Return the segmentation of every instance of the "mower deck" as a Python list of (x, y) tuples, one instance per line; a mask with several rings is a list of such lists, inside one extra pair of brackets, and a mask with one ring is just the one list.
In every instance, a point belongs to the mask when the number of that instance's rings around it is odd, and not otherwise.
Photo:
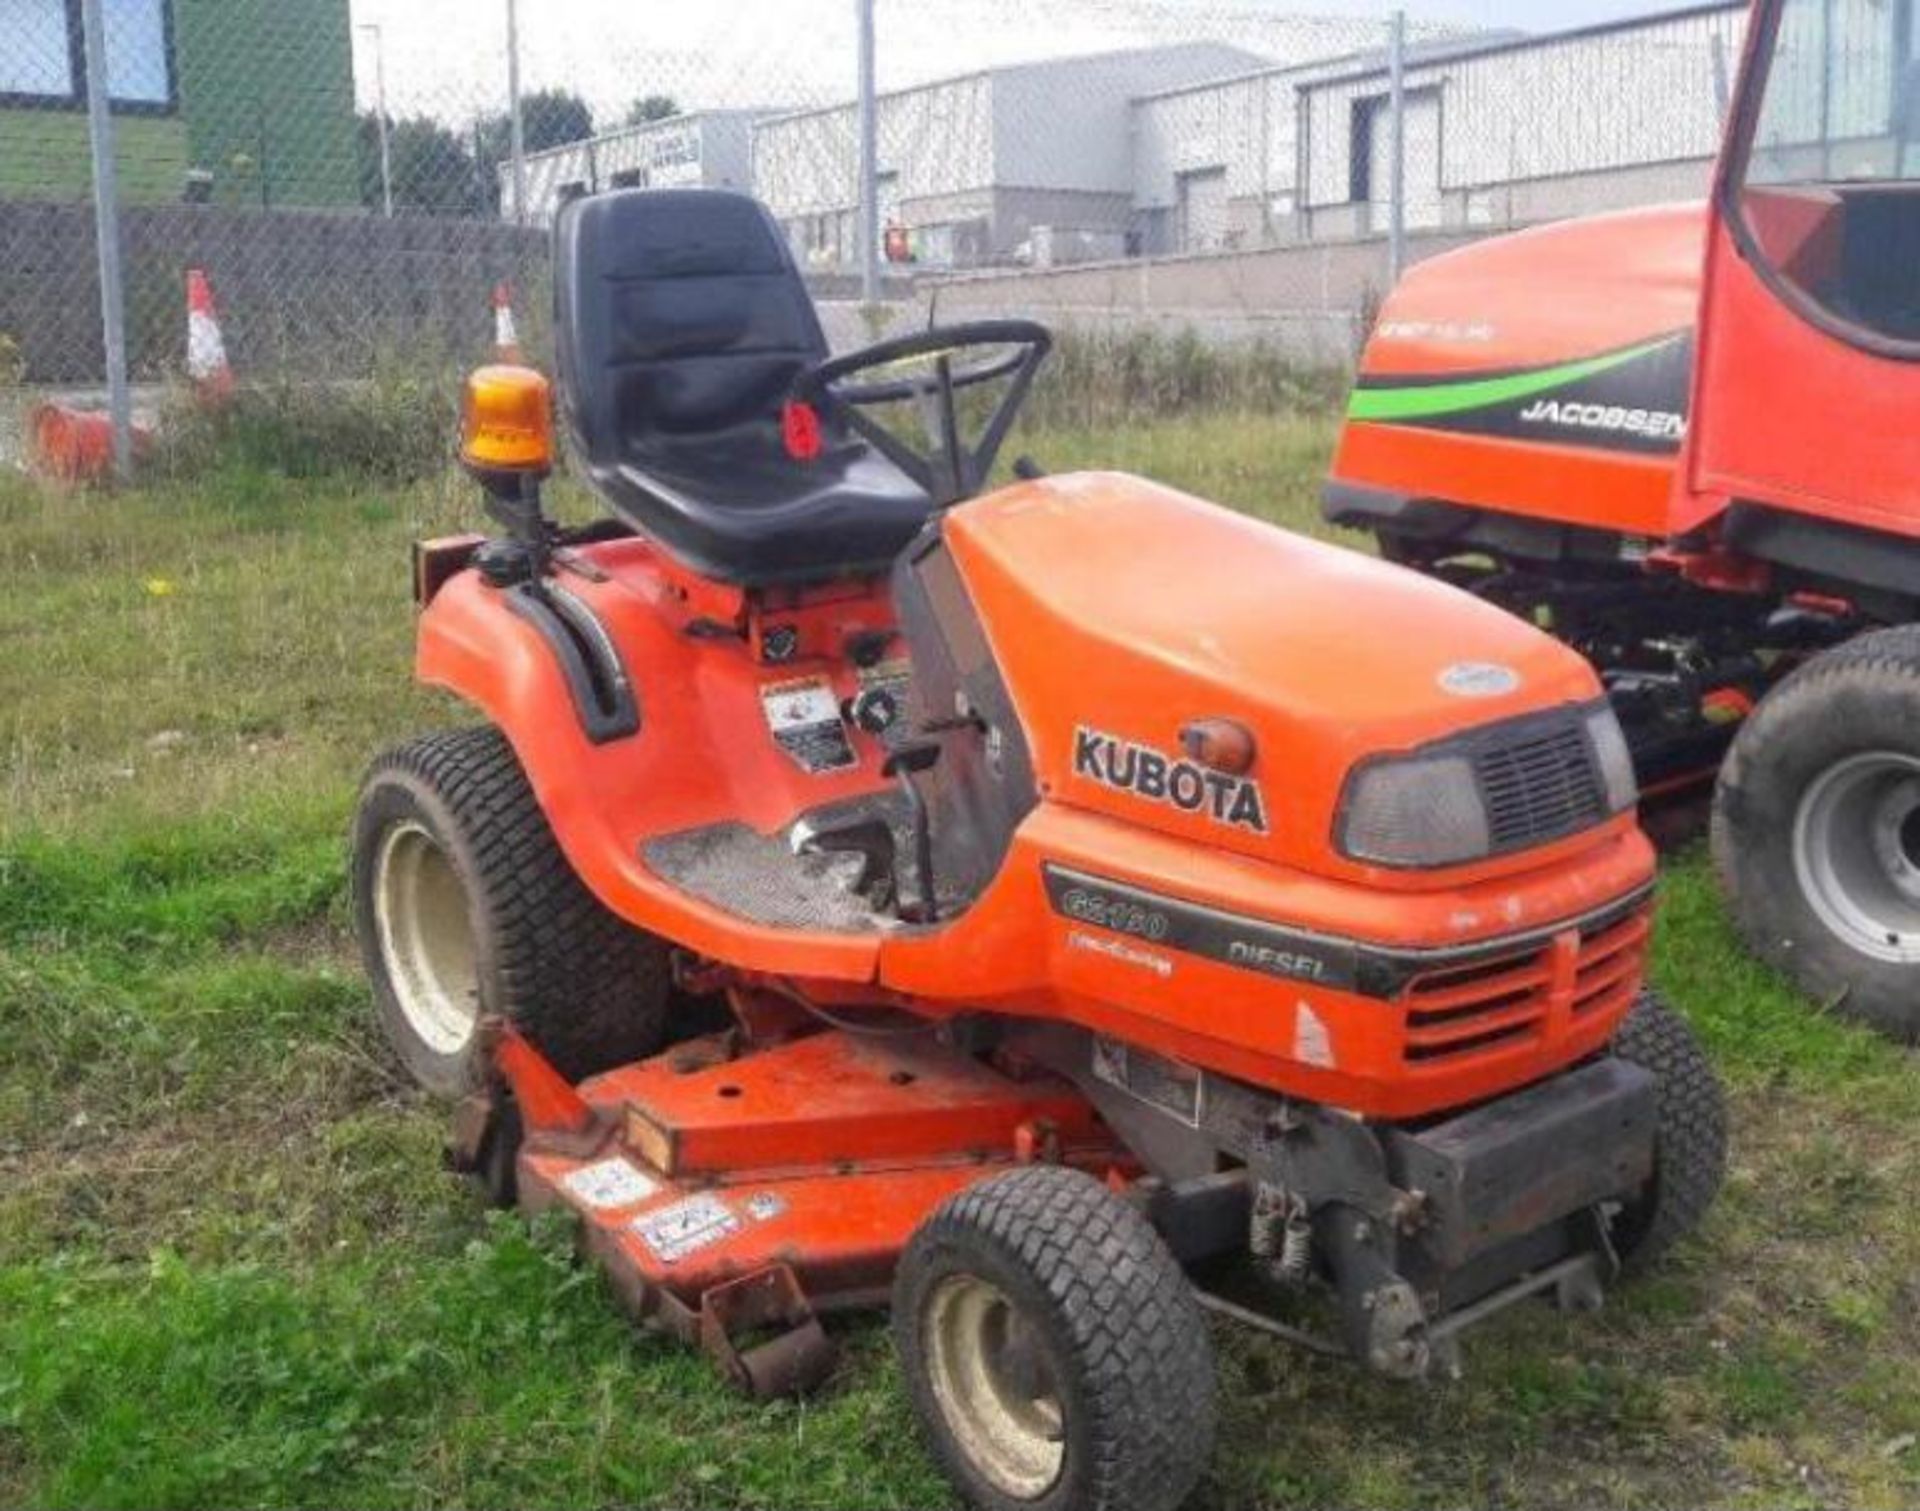
[[(708, 1350), (736, 1383), (761, 1396), (806, 1388), (829, 1369), (833, 1355), (815, 1313), (884, 1304), (893, 1269), (912, 1232), (941, 1201), (995, 1169), (1045, 1156), (1101, 1173), (1124, 1161), (1089, 1105), (1067, 1082), (1038, 1071), (1028, 1079), (1001, 1074), (918, 1033), (888, 1037), (822, 1030), (736, 1056), (731, 1034), (702, 1038), (570, 1088), (525, 1042), (502, 1030), (497, 1059), (524, 1127), (516, 1165), (518, 1205), (530, 1212), (564, 1208), (580, 1219), (583, 1248), (603, 1268), (628, 1311)], [(479, 1099), (456, 1140), (455, 1161), (477, 1168), (498, 1125), (498, 1101)]]

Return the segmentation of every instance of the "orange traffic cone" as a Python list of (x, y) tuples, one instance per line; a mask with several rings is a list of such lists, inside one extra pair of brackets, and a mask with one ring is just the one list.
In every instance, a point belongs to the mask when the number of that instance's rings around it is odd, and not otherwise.
[[(110, 477), (113, 469), (113, 428), (107, 413), (48, 401), (37, 406), (27, 415), (28, 459), (33, 470), (46, 477), (69, 483), (101, 482)], [(139, 462), (151, 452), (154, 438), (151, 426), (136, 418), (131, 427), (134, 459)]]
[(232, 395), (234, 382), (216, 312), (211, 289), (204, 270), (194, 268), (187, 271), (188, 324), (187, 373), (202, 402), (211, 405), (222, 403)]
[(512, 305), (512, 288), (510, 283), (504, 280), (496, 284), (493, 293), (496, 359), (503, 364), (522, 365), (524, 361)]

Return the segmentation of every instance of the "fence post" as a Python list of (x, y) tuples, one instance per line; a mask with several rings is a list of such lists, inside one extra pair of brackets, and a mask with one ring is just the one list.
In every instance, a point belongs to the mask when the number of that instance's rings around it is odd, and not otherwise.
[(114, 473), (122, 482), (130, 478), (132, 470), (131, 394), (129, 389), (116, 165), (102, 0), (82, 0), (83, 62), (86, 77), (105, 370), (108, 391)]
[(1723, 134), (1731, 111), (1731, 77), (1724, 36), (1716, 30), (1710, 38), (1712, 79), (1717, 120)]
[(875, 64), (874, 0), (856, 0), (858, 40), (858, 113), (859, 205), (856, 247), (860, 262), (863, 303), (870, 306), (877, 303), (880, 295), (879, 254), (876, 73)]
[(393, 219), (394, 211), (390, 124), (387, 103), (383, 29), (380, 23), (363, 23), (356, 29), (372, 35), (375, 59), (376, 108), (378, 116), (378, 138), (383, 209), (385, 218)]
[(1388, 282), (1390, 288), (1398, 283), (1405, 266), (1405, 77), (1406, 14), (1403, 9), (1392, 12), (1389, 31), (1390, 115), (1389, 230), (1388, 239)]
[(527, 225), (525, 139), (521, 91), (518, 14), (518, 0), (506, 0), (508, 63), (509, 124), (511, 168), (515, 205), (514, 224), (523, 226)]

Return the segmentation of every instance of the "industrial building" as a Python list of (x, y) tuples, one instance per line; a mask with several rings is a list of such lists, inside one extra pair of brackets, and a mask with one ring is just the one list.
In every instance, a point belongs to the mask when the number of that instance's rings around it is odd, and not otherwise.
[[(1299, 186), (1304, 180), (1303, 102), (1307, 88), (1322, 81), (1385, 75), (1385, 54), (1376, 48), (1292, 66), (1266, 68), (1240, 77), (1158, 92), (1135, 100), (1132, 120), (1134, 237), (1145, 254), (1215, 251), (1288, 239), (1296, 231), (1300, 209)], [(1437, 62), (1515, 35), (1489, 33), (1463, 39), (1442, 37), (1410, 44), (1408, 63)], [(1363, 123), (1372, 148), (1374, 115)]]
[[(1042, 262), (1123, 255), (1133, 221), (1130, 113), (1136, 97), (1166, 88), (1246, 73), (1266, 60), (1242, 48), (1222, 43), (1197, 42), (998, 67), (879, 96), (876, 110), (881, 224), (897, 229), (892, 255), (931, 267), (967, 266), (1025, 255)], [(753, 189), (786, 227), (804, 266), (818, 270), (847, 266), (855, 257), (859, 188), (857, 110), (851, 103), (765, 119), (753, 129)]]
[[(614, 189), (638, 187), (709, 187), (747, 189), (751, 183), (752, 125), (767, 112), (734, 109), (681, 114), (617, 129), (572, 144), (526, 155), (527, 224), (549, 225), (559, 208), (570, 199)], [(500, 201), (505, 218), (517, 219), (511, 164), (500, 167)]]
[[(1384, 48), (1350, 49), (1362, 32), (1300, 20), (1295, 31), (1257, 38), (1261, 51), (1225, 41), (1198, 41), (988, 68), (877, 97), (878, 211), (888, 259), (925, 272), (1013, 264), (1043, 266), (1353, 240), (1385, 230), (1391, 189), (1390, 71)], [(1467, 232), (1704, 193), (1746, 27), (1743, 0), (1716, 3), (1541, 36), (1425, 28), (1411, 33), (1404, 65), (1404, 216), (1410, 230)], [(804, 268), (831, 273), (855, 264), (859, 193), (858, 111), (852, 102), (798, 111), (711, 111), (638, 126), (527, 159), (530, 218), (543, 221), (569, 196), (640, 183), (750, 186), (786, 228)]]
[[(1404, 69), (1405, 223), (1414, 230), (1507, 225), (1702, 193), (1720, 137), (1720, 118), (1745, 31), (1745, 5), (1725, 3), (1539, 37), (1497, 37), (1441, 44), (1416, 51)], [(1146, 252), (1175, 253), (1369, 235), (1384, 229), (1390, 186), (1390, 72), (1383, 56), (1271, 70), (1142, 97), (1133, 106), (1135, 238)]]

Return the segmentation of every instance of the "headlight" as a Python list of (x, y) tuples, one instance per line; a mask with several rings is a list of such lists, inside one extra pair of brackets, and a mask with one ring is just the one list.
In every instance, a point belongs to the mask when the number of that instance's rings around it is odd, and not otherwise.
[(1396, 867), (1441, 867), (1485, 857), (1491, 850), (1490, 824), (1473, 765), (1465, 754), (1446, 754), (1376, 762), (1361, 769), (1349, 783), (1341, 826), (1341, 848), (1353, 859)]
[(1610, 703), (1604, 702), (1529, 715), (1463, 733), (1402, 756), (1384, 757), (1362, 763), (1348, 779), (1337, 827), (1338, 848), (1352, 860), (1398, 868), (1441, 868), (1545, 844), (1595, 826), (1633, 807), (1639, 798), (1629, 746)]
[(1587, 714), (1587, 732), (1599, 767), (1610, 812), (1617, 814), (1635, 806), (1639, 799), (1637, 780), (1628, 743), (1618, 719), (1610, 703), (1600, 703)]

